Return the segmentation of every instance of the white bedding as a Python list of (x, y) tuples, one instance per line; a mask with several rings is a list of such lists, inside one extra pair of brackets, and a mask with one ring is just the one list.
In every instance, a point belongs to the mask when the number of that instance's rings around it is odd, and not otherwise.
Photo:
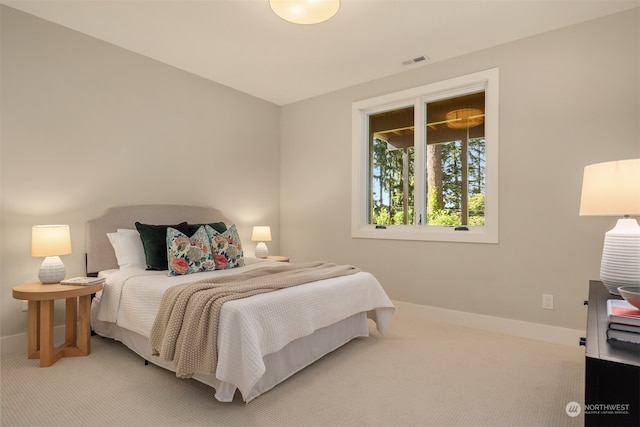
[[(340, 277), (310, 283), (225, 303), (220, 314), (218, 337), (218, 363), (215, 377), (225, 385), (216, 392), (217, 400), (228, 401), (237, 387), (246, 401), (254, 395), (253, 389), (265, 373), (265, 358), (278, 352), (293, 342), (360, 313), (365, 313), (376, 322), (377, 329), (381, 334), (385, 331), (394, 310), (394, 306), (376, 279), (370, 273), (360, 272), (354, 275)], [(111, 323), (148, 339), (162, 295), (167, 288), (176, 284), (192, 282), (211, 275), (231, 274), (275, 264), (274, 262), (247, 258), (245, 267), (233, 269), (169, 277), (166, 272), (150, 271), (136, 269), (116, 270), (103, 275), (107, 278), (103, 291), (93, 300), (92, 319), (97, 324), (103, 325)]]

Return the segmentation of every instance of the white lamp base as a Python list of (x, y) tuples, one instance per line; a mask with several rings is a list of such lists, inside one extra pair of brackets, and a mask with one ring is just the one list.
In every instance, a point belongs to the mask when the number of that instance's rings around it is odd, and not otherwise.
[(623, 218), (618, 220), (616, 226), (605, 234), (604, 244), (601, 264), (600, 275), (601, 280), (611, 294), (620, 295), (617, 288), (621, 286), (632, 285), (640, 285), (640, 226), (636, 220), (632, 218)]
[(58, 283), (65, 278), (66, 274), (65, 268), (59, 256), (51, 256), (45, 258), (40, 267), (38, 275), (39, 280), (44, 284), (49, 284)]
[(263, 242), (259, 242), (256, 247), (255, 254), (256, 258), (266, 258), (268, 255), (268, 250), (267, 245)]

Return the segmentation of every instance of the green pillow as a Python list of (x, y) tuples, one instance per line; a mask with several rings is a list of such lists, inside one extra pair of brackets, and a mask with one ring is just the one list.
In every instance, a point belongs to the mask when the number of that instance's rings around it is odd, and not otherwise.
[(143, 244), (147, 266), (147, 270), (168, 270), (167, 247), (166, 239), (167, 233), (167, 228), (171, 227), (187, 235), (191, 235), (189, 229), (187, 222), (183, 222), (175, 225), (156, 225), (142, 224), (136, 221), (135, 225), (140, 235)]
[(201, 224), (188, 224), (189, 231), (188, 235), (191, 236), (196, 233), (197, 230), (201, 227), (208, 225), (220, 233), (224, 233), (227, 229), (227, 228), (224, 222), (215, 222), (217, 223)]

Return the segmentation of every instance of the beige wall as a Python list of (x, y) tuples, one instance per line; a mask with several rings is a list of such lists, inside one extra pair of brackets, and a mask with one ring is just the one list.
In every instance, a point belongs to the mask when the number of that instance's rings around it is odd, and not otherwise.
[[(585, 328), (586, 311), (581, 302), (587, 297), (589, 279), (598, 277), (603, 234), (615, 224), (615, 218), (578, 217), (578, 211), (583, 167), (592, 163), (640, 156), (639, 13), (637, 9), (431, 65), (284, 107), (282, 112), (281, 171), (281, 246), (284, 254), (300, 261), (316, 259), (355, 264), (374, 273), (394, 300), (581, 330)], [(496, 245), (354, 239), (350, 238), (351, 164), (351, 102), (494, 67), (500, 67), (500, 242)], [(542, 293), (555, 295), (555, 310), (542, 310)]]
[[(279, 107), (125, 50), (6, 7), (1, 6), (1, 105), (2, 109), (1, 160), (0, 337), (24, 333), (26, 316), (21, 310), (22, 304), (11, 296), (11, 288), (18, 283), (37, 280), (37, 271), (42, 259), (30, 257), (30, 236), (32, 224), (67, 223), (71, 225), (73, 254), (62, 257), (69, 275), (84, 275), (84, 228), (87, 220), (100, 214), (110, 206), (151, 203), (193, 204), (217, 207), (237, 223), (248, 253), (252, 255), (255, 245), (250, 239), (251, 225), (270, 224), (276, 237), (279, 229)], [(269, 246), (274, 254), (279, 251), (277, 238)], [(57, 324), (62, 324), (62, 305), (58, 305)]]
[[(250, 226), (259, 222), (273, 225), (276, 238), (269, 251), (292, 257), (292, 261), (323, 260), (355, 264), (374, 273), (395, 300), (583, 330), (588, 279), (597, 277), (603, 233), (614, 225), (614, 218), (578, 218), (582, 168), (589, 163), (640, 156), (640, 38), (638, 9), (446, 61), (281, 108), (122, 49), (1, 6), (1, 115), (0, 337), (24, 333), (26, 316), (19, 301), (11, 299), (11, 287), (17, 283), (36, 280), (40, 259), (30, 257), (30, 226), (45, 223), (69, 223), (72, 227), (73, 254), (62, 257), (70, 275), (84, 274), (84, 223), (110, 206), (139, 203), (183, 203), (216, 206), (237, 222), (251, 252), (254, 247), (249, 240)], [(500, 188), (500, 243), (495, 245), (363, 240), (350, 238), (351, 138), (351, 102), (492, 67), (501, 68)], [(541, 310), (541, 294), (554, 294), (556, 310)]]

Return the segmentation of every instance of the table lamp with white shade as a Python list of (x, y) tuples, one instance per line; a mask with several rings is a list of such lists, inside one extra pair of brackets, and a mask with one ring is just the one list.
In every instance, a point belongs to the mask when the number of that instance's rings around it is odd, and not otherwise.
[(271, 234), (269, 226), (254, 226), (252, 234), (252, 241), (257, 241), (259, 242), (256, 247), (255, 254), (256, 258), (266, 258), (268, 255), (268, 250), (267, 245), (263, 242), (271, 241)]
[(40, 281), (44, 284), (58, 283), (65, 278), (66, 273), (64, 265), (59, 256), (72, 253), (70, 235), (70, 229), (68, 225), (37, 225), (32, 227), (32, 239), (31, 254), (35, 257), (46, 257), (41, 265), (38, 275)]
[(616, 226), (605, 234), (600, 273), (600, 278), (611, 294), (619, 295), (618, 287), (630, 285), (640, 285), (640, 226), (636, 219), (629, 216), (640, 215), (640, 158), (600, 163), (586, 166), (584, 170), (580, 209), (580, 216), (622, 216), (617, 222)]

